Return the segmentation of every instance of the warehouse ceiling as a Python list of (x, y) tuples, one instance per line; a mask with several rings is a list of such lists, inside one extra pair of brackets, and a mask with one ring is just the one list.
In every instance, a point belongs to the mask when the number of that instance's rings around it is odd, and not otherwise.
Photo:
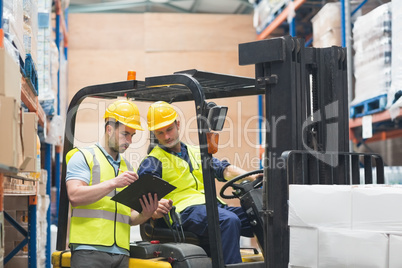
[(70, 0), (69, 7), (69, 13), (133, 13), (156, 12), (195, 13), (235, 14), (249, 14), (253, 13), (254, 8), (251, 0)]

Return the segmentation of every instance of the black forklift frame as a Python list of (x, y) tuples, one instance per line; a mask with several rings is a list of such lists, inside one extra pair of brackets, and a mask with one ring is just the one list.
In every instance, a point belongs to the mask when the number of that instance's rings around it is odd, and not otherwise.
[[(288, 267), (289, 251), (288, 207), (287, 203), (289, 183), (293, 183), (288, 177), (289, 166), (299, 166), (303, 163), (303, 172), (309, 171), (310, 181), (305, 181), (304, 184), (330, 184), (336, 182), (357, 183), (357, 174), (359, 163), (355, 161), (360, 157), (346, 155), (341, 152), (349, 152), (349, 133), (346, 48), (337, 47), (319, 48), (306, 48), (303, 39), (287, 36), (283, 37), (258, 41), (239, 45), (239, 65), (255, 64), (255, 74), (257, 87), (265, 90), (265, 119), (272, 125), (266, 128), (263, 192), (263, 208), (261, 214), (263, 218), (266, 232), (264, 243), (266, 251), (264, 255), (267, 267)], [(372, 166), (369, 160), (370, 156), (363, 156), (367, 178), (371, 176)], [(285, 151), (304, 151), (304, 158), (286, 157), (290, 154), (282, 155)], [(378, 160), (378, 181), (383, 183), (383, 163)], [(273, 165), (275, 158), (284, 159), (284, 166), (277, 166)], [(305, 155), (312, 155), (321, 161), (307, 161), (299, 159), (309, 159)]]
[[(287, 199), (289, 183), (302, 182), (289, 179), (290, 173), (295, 170), (308, 172), (309, 180), (300, 180), (305, 184), (328, 184), (336, 182), (357, 183), (358, 170), (360, 157), (364, 159), (366, 180), (370, 182), (373, 160), (377, 169), (377, 182), (383, 182), (383, 163), (378, 156), (343, 153), (349, 151), (349, 132), (346, 63), (346, 49), (338, 47), (324, 48), (305, 48), (303, 39), (287, 36), (278, 38), (247, 43), (239, 45), (239, 65), (255, 64), (255, 79), (190, 70), (169, 75), (146, 78), (144, 82), (134, 80), (87, 87), (80, 90), (73, 98), (68, 109), (66, 123), (63, 156), (73, 148), (76, 114), (81, 103), (87, 97), (108, 98), (125, 97), (132, 98), (136, 101), (157, 101), (176, 102), (193, 100), (195, 104), (200, 145), (207, 144), (207, 99), (256, 95), (265, 95), (265, 111), (266, 129), (263, 190), (263, 205), (261, 214), (264, 224), (264, 263), (231, 264), (226, 267), (287, 267), (289, 259), (289, 239)], [(217, 211), (215, 182), (211, 176), (210, 163), (212, 157), (205, 146), (201, 146), (202, 167), (204, 176), (209, 238), (210, 239), (212, 264), (213, 268), (224, 267)], [(69, 204), (66, 191), (65, 178), (66, 166), (63, 160), (60, 188), (59, 221), (56, 250), (65, 250)], [(285, 166), (271, 166), (273, 158), (284, 159)], [(322, 161), (323, 156), (330, 157), (337, 165)], [(299, 153), (287, 153), (295, 150), (305, 156), (295, 158)], [(270, 118), (275, 124), (275, 129), (269, 126)], [(311, 157), (319, 160), (314, 162)]]
[[(63, 158), (73, 147), (75, 129), (76, 115), (80, 105), (87, 97), (100, 98), (111, 98), (124, 97), (131, 98), (137, 101), (147, 101), (152, 102), (157, 101), (176, 102), (193, 100), (195, 104), (199, 141), (199, 145), (206, 145), (209, 128), (207, 124), (208, 111), (206, 99), (263, 94), (264, 91), (255, 87), (255, 80), (251, 78), (196, 71), (198, 70), (188, 70), (169, 75), (145, 78), (145, 82), (133, 80), (86, 87), (77, 92), (70, 102), (67, 113), (63, 153)], [(212, 157), (208, 152), (207, 146), (200, 146), (205, 190), (208, 224), (209, 240), (215, 242), (210, 244), (212, 263), (213, 267), (224, 267), (221, 240), (216, 202), (216, 191), (215, 182), (211, 174), (210, 164)], [(62, 167), (62, 175), (60, 185), (60, 196), (58, 228), (56, 250), (65, 250), (68, 218), (69, 203), (67, 195), (65, 179), (66, 173), (66, 164), (63, 160)], [(262, 267), (260, 263), (252, 263), (249, 267)]]

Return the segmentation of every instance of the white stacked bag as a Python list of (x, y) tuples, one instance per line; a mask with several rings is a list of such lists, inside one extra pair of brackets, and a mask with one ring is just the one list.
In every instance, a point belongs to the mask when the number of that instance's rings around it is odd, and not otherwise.
[(355, 90), (355, 97), (351, 104), (353, 105), (358, 104), (366, 100), (374, 98), (388, 93), (391, 86), (391, 56), (392, 42), (391, 38), (392, 34), (391, 27), (391, 2), (378, 7), (366, 14), (357, 18), (353, 28), (353, 47), (355, 51), (354, 62)]
[(340, 268), (344, 267), (363, 268), (396, 268), (401, 267), (402, 261), (402, 208), (402, 187), (397, 185), (289, 185), (289, 211), (290, 249), (289, 267), (332, 267)]

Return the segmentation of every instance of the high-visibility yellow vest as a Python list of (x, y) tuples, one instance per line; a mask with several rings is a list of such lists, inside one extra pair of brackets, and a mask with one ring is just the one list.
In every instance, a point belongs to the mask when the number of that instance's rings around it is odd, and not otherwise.
[[(72, 207), (69, 240), (69, 244), (82, 244), (98, 246), (111, 246), (115, 244), (120, 247), (129, 250), (130, 230), (130, 224), (131, 208), (111, 200), (111, 198), (125, 188), (117, 188), (98, 201), (88, 205)], [(66, 155), (66, 164), (76, 152), (81, 152), (84, 156), (90, 169), (91, 176), (89, 185), (94, 185), (111, 179), (117, 176), (113, 167), (99, 147), (95, 146), (83, 149), (74, 148)], [(133, 169), (129, 163), (120, 155), (121, 159), (119, 172), (132, 171)]]
[(202, 169), (200, 151), (198, 147), (187, 145), (187, 148), (190, 161), (193, 169), (191, 173), (189, 164), (184, 160), (177, 156), (167, 152), (158, 146), (154, 147), (148, 156), (152, 156), (158, 159), (162, 164), (162, 179), (177, 187), (177, 188), (163, 198), (172, 200), (177, 212), (179, 213), (189, 206), (203, 204), (205, 204), (205, 200), (203, 176)]

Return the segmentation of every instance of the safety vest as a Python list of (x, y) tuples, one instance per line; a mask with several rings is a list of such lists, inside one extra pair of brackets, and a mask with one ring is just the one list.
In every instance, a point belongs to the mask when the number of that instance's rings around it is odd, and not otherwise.
[(193, 146), (187, 145), (187, 148), (190, 161), (193, 169), (191, 173), (189, 164), (184, 160), (179, 157), (168, 152), (157, 146), (150, 152), (149, 156), (152, 156), (158, 159), (162, 164), (162, 179), (177, 187), (177, 188), (164, 197), (166, 199), (170, 199), (172, 200), (177, 212), (182, 212), (186, 207), (194, 205), (205, 204), (205, 200), (203, 176), (202, 170), (201, 159), (199, 148)]
[[(69, 242), (71, 244), (82, 244), (100, 246), (111, 246), (115, 244), (120, 247), (129, 250), (130, 230), (130, 223), (131, 209), (125, 205), (109, 200), (115, 195), (125, 188), (117, 188), (95, 203), (82, 206), (72, 207), (71, 216)], [(67, 155), (66, 160), (67, 165), (71, 157), (79, 151), (83, 154), (90, 169), (91, 176), (89, 185), (94, 185), (111, 179), (116, 177), (115, 171), (112, 165), (108, 160), (100, 148), (96, 146), (92, 146), (84, 149), (73, 148)], [(129, 163), (120, 155), (121, 159), (119, 172), (132, 171), (133, 169)]]

